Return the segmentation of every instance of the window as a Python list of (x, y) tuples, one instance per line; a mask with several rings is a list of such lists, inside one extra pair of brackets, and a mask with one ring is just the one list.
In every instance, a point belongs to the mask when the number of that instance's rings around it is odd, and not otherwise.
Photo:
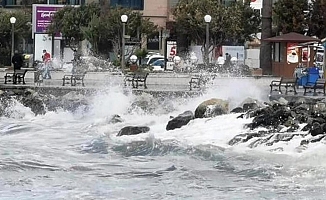
[[(54, 4), (65, 5), (80, 5), (80, 0), (49, 0), (50, 2), (50, 4)], [(81, 3), (83, 4), (83, 0)]]
[(16, 0), (5, 0), (4, 3), (5, 1), (5, 6), (16, 5)]
[(144, 0), (112, 0), (110, 1), (111, 5), (111, 6), (116, 7), (120, 6), (124, 8), (128, 8), (136, 10), (143, 10), (144, 8)]
[(224, 4), (226, 6), (230, 6), (231, 4), (236, 2), (236, 0), (222, 0), (222, 4)]

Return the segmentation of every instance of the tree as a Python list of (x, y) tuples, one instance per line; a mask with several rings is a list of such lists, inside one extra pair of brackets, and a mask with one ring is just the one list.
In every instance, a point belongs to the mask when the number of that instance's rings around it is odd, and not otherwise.
[(263, 71), (263, 74), (267, 74), (268, 75), (272, 74), (272, 47), (270, 42), (265, 41), (265, 39), (271, 37), (272, 35), (272, 2), (269, 0), (263, 0), (262, 16), (261, 35), (260, 56), (260, 66)]
[(0, 12), (0, 36), (1, 34), (0, 41), (0, 55), (6, 57), (5, 60), (2, 57), (1, 62), (4, 64), (10, 64), (11, 42), (11, 35), (12, 25), (10, 24), (10, 20), (11, 16), (16, 18), (16, 22), (14, 26), (15, 48), (19, 42), (19, 41), (23, 39), (31, 36), (31, 28), (29, 24), (28, 23), (31, 19), (31, 15), (29, 14), (25, 14), (24, 12), (20, 12), (20, 9), (19, 11), (10, 13), (11, 12)]
[(54, 17), (49, 29), (51, 33), (61, 32), (68, 42), (74, 41), (78, 42), (86, 39), (91, 43), (93, 52), (97, 54), (103, 54), (107, 55), (109, 51), (113, 50), (117, 58), (121, 51), (122, 25), (120, 17), (124, 14), (128, 15), (128, 20), (126, 26), (126, 34), (132, 37), (137, 37), (137, 34), (143, 33), (144, 34), (149, 34), (156, 31), (157, 27), (147, 18), (144, 18), (141, 13), (133, 10), (120, 8), (112, 8), (107, 12), (101, 14), (101, 9), (99, 4), (94, 3), (75, 8), (68, 6), (57, 12)]
[[(203, 0), (199, 1), (195, 0), (180, 0), (177, 5), (174, 13), (178, 35), (183, 35), (193, 42), (202, 45), (202, 51), (204, 50), (205, 44), (205, 27), (204, 16), (207, 14), (211, 15), (212, 19), (210, 23), (210, 42), (209, 46), (219, 46), (226, 42), (233, 44), (243, 44), (245, 40), (249, 40), (251, 39), (250, 35), (259, 31), (260, 20), (259, 13), (256, 12), (250, 7), (249, 0), (244, 3), (240, 2), (234, 3), (229, 6), (222, 5), (218, 0)], [(210, 48), (211, 52), (214, 48)]]
[(306, 32), (306, 22), (307, 24), (305, 13), (304, 11), (308, 11), (309, 10), (308, 1), (306, 0), (279, 0), (274, 4), (273, 9), (273, 23), (277, 27), (276, 30), (278, 32), (287, 33), (291, 32), (295, 32), (303, 34)]
[(326, 1), (324, 0), (313, 0), (311, 4), (310, 5), (310, 11), (306, 17), (309, 19), (308, 22), (308, 28), (309, 26), (308, 34), (314, 36), (316, 36), (321, 39), (326, 37)]
[[(100, 21), (95, 15), (85, 30), (85, 38), (92, 43), (95, 52), (108, 52), (109, 45), (113, 50), (116, 56), (120, 55), (121, 49), (122, 28), (121, 15), (125, 14), (128, 16), (128, 20), (126, 24), (126, 35), (128, 35), (132, 38), (136, 38), (140, 39), (140, 33), (145, 34), (150, 34), (156, 31), (157, 27), (151, 22), (147, 18), (143, 18), (141, 13), (130, 10), (129, 9), (115, 8), (116, 9), (111, 9), (109, 13), (104, 16), (103, 15)], [(135, 49), (130, 50), (133, 52)], [(127, 54), (131, 54), (129, 51)], [(137, 46), (133, 46), (136, 48)]]
[(84, 27), (87, 27), (89, 23), (94, 16), (98, 17), (100, 13), (100, 7), (96, 4), (92, 3), (87, 5), (82, 5), (78, 7), (66, 6), (62, 9), (56, 12), (52, 20), (51, 24), (48, 28), (50, 34), (55, 34), (59, 32), (62, 33), (64, 38), (67, 43), (73, 50), (77, 50), (80, 46), (80, 42), (85, 39), (83, 31), (82, 31)]

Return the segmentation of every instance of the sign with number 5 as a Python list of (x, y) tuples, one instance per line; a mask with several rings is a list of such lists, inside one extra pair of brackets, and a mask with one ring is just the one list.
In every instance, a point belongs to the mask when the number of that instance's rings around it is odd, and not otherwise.
[(174, 56), (176, 56), (177, 52), (177, 45), (176, 41), (167, 41), (167, 43), (166, 56), (168, 60), (172, 61)]

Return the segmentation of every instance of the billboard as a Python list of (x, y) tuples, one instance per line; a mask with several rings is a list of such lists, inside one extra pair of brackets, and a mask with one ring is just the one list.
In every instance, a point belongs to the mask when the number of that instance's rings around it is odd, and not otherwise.
[[(32, 37), (34, 40), (34, 33), (46, 33), (47, 31), (47, 27), (51, 24), (52, 20), (52, 18), (56, 12), (60, 9), (64, 7), (64, 5), (57, 5), (37, 4), (33, 4), (33, 8), (32, 13), (33, 13), (32, 20)], [(59, 38), (60, 36), (60, 34), (59, 34), (54, 37)]]

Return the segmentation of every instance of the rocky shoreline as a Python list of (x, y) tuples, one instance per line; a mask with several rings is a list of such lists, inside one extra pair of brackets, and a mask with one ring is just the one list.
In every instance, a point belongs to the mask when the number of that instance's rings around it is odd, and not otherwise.
[[(192, 120), (198, 118), (209, 118), (230, 113), (239, 113), (238, 118), (252, 118), (252, 121), (244, 127), (249, 132), (237, 135), (229, 141), (229, 145), (237, 145), (243, 143), (247, 143), (248, 147), (253, 148), (262, 145), (272, 146), (274, 144), (281, 141), (289, 141), (295, 137), (302, 138), (301, 145), (307, 145), (307, 144), (321, 141), (326, 138), (326, 99), (322, 97), (318, 98), (305, 97), (301, 96), (285, 96), (279, 97), (275, 96), (271, 96), (269, 102), (260, 102), (249, 98), (238, 107), (234, 108), (229, 112), (229, 105), (226, 100), (218, 99), (210, 99), (203, 102), (197, 107), (195, 111), (188, 110), (175, 117), (171, 117), (171, 120), (167, 122), (166, 130), (171, 130), (179, 128), (186, 125)], [(70, 112), (74, 112), (81, 109), (85, 110), (89, 109), (89, 102), (84, 94), (72, 91), (63, 95), (56, 96), (52, 94), (42, 93), (29, 88), (23, 90), (16, 89), (6, 90), (0, 90), (0, 99), (1, 103), (0, 110), (0, 116), (9, 117), (11, 113), (10, 109), (15, 102), (19, 102), (24, 106), (30, 108), (35, 115), (42, 115), (49, 111), (65, 110)], [(150, 128), (136, 125), (125, 127), (117, 134), (117, 136), (138, 134), (148, 132)], [(145, 110), (151, 110), (150, 102), (153, 102), (153, 97), (133, 102), (132, 107), (138, 106)], [(114, 122), (115, 124), (123, 121), (118, 114), (119, 120)]]
[(88, 103), (84, 96), (75, 91), (72, 91), (63, 95), (56, 96), (52, 94), (38, 92), (29, 88), (25, 89), (16, 89), (0, 90), (0, 100), (1, 104), (0, 109), (0, 116), (10, 117), (10, 110), (12, 105), (16, 102), (20, 103), (24, 106), (30, 108), (32, 112), (36, 115), (42, 115), (49, 111), (56, 111), (59, 109), (68, 110), (66, 111), (74, 112), (82, 107), (87, 110)]
[[(231, 146), (242, 144), (246, 144), (250, 148), (254, 148), (261, 145), (272, 146), (279, 142), (287, 142), (295, 138), (301, 138), (300, 145), (296, 148), (299, 150), (305, 149), (306, 145), (311, 143), (320, 142), (326, 139), (326, 98), (316, 98), (297, 96), (289, 96), (279, 97), (271, 96), (269, 102), (259, 102), (253, 99), (248, 99), (238, 107), (232, 109), (229, 113), (237, 113), (240, 115), (236, 118), (250, 118), (253, 120), (244, 126), (247, 133), (237, 135), (227, 143)], [(171, 117), (171, 120), (167, 122), (166, 130), (171, 130), (180, 128), (186, 125), (192, 120), (198, 118), (211, 118), (220, 115), (229, 114), (226, 110), (228, 106), (228, 102), (220, 99), (210, 99), (201, 103), (194, 112), (189, 110), (182, 113), (175, 117)], [(117, 134), (117, 136), (138, 134), (150, 131), (149, 127), (141, 127), (136, 126), (132, 127), (124, 128)], [(274, 151), (282, 151), (282, 148), (275, 148)]]

